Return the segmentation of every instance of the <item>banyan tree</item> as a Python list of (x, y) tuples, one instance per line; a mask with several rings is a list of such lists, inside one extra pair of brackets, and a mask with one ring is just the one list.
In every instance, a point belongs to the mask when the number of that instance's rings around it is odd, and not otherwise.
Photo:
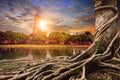
[(119, 80), (120, 78), (120, 39), (118, 31), (118, 14), (119, 16), (117, 5), (117, 0), (94, 0), (95, 18), (95, 30), (94, 41), (90, 47), (87, 50), (75, 55), (68, 57), (57, 57), (53, 59), (46, 60), (46, 59), (42, 61), (35, 64), (32, 64), (32, 63), (26, 66), (20, 71), (15, 74), (16, 75), (9, 76), (5, 75), (7, 76), (1, 79), (16, 80)]

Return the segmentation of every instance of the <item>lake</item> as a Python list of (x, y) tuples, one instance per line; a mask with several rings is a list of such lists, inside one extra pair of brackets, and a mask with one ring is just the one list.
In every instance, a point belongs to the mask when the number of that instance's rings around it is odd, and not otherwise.
[(52, 47), (48, 46), (50, 47), (0, 47), (0, 60), (42, 60), (46, 58), (53, 58), (57, 56), (71, 56), (75, 54), (80, 52), (82, 48), (84, 50), (88, 47), (69, 47), (71, 46), (67, 47), (58, 47), (60, 46), (56, 47)]

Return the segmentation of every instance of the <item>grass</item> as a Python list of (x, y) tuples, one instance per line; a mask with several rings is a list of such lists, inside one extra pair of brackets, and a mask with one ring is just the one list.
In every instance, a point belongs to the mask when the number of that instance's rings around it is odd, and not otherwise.
[(7, 60), (5, 61), (0, 61), (0, 70), (10, 70), (19, 68), (26, 65), (27, 64), (33, 62), (31, 61), (18, 60)]
[(19, 67), (18, 66), (18, 64), (16, 63), (7, 63), (9, 64), (4, 64), (0, 65), (0, 69), (4, 70), (7, 69), (11, 69)]

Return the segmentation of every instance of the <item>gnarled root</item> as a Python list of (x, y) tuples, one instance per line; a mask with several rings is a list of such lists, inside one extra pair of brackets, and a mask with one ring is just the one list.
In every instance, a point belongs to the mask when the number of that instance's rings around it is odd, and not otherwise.
[[(25, 68), (23, 72), (23, 70), (15, 75), (16, 76), (4, 77), (0, 79), (5, 80), (6, 78), (10, 80), (37, 80), (37, 79), (40, 80), (87, 80), (86, 75), (90, 74), (94, 67), (96, 70), (97, 68), (100, 69), (110, 69), (108, 74), (112, 75), (111, 76), (116, 74), (118, 78), (119, 77), (120, 77), (119, 73), (120, 71), (120, 67), (119, 62), (120, 64), (120, 59), (116, 58), (109, 59), (107, 60), (101, 61), (101, 56), (100, 54), (96, 54), (96, 51), (93, 55), (88, 58), (85, 59), (77, 62), (70, 62), (68, 61), (64, 62), (60, 62), (63, 61), (58, 58), (58, 61), (57, 62), (53, 62), (53, 60), (49, 61), (44, 61), (47, 62), (43, 64), (42, 62), (40, 65), (40, 63), (33, 65), (29, 65), (29, 68)], [(89, 80), (89, 78), (87, 79)], [(110, 64), (111, 63), (113, 64)]]

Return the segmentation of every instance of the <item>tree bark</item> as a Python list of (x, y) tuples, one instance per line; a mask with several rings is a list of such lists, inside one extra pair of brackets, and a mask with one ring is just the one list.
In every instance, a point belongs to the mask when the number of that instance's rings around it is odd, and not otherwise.
[[(71, 61), (76, 61), (81, 60), (87, 58), (93, 54), (95, 51), (96, 53), (97, 54), (102, 54), (106, 53), (111, 52), (111, 55), (108, 57), (112, 57), (114, 54), (116, 50), (120, 45), (120, 40), (117, 38), (119, 37), (118, 30), (118, 15), (117, 4), (117, 0), (94, 0), (95, 12), (95, 34), (94, 36), (95, 38), (93, 43), (83, 54), (79, 55), (76, 57), (73, 56)], [(117, 39), (114, 39), (115, 38)]]
[[(117, 28), (118, 24), (118, 17), (117, 4), (117, 0), (97, 0), (93, 1), (95, 2), (95, 14), (96, 18), (95, 25), (96, 31), (95, 35), (95, 39), (100, 38), (97, 43), (96, 45), (98, 50), (98, 52), (103, 53), (108, 47), (108, 46), (112, 40), (118, 32), (118, 26)], [(118, 40), (117, 40), (113, 43), (117, 46), (112, 46), (112, 51), (114, 52), (115, 49), (113, 48), (118, 48), (119, 44)], [(118, 44), (115, 44), (116, 43)]]

